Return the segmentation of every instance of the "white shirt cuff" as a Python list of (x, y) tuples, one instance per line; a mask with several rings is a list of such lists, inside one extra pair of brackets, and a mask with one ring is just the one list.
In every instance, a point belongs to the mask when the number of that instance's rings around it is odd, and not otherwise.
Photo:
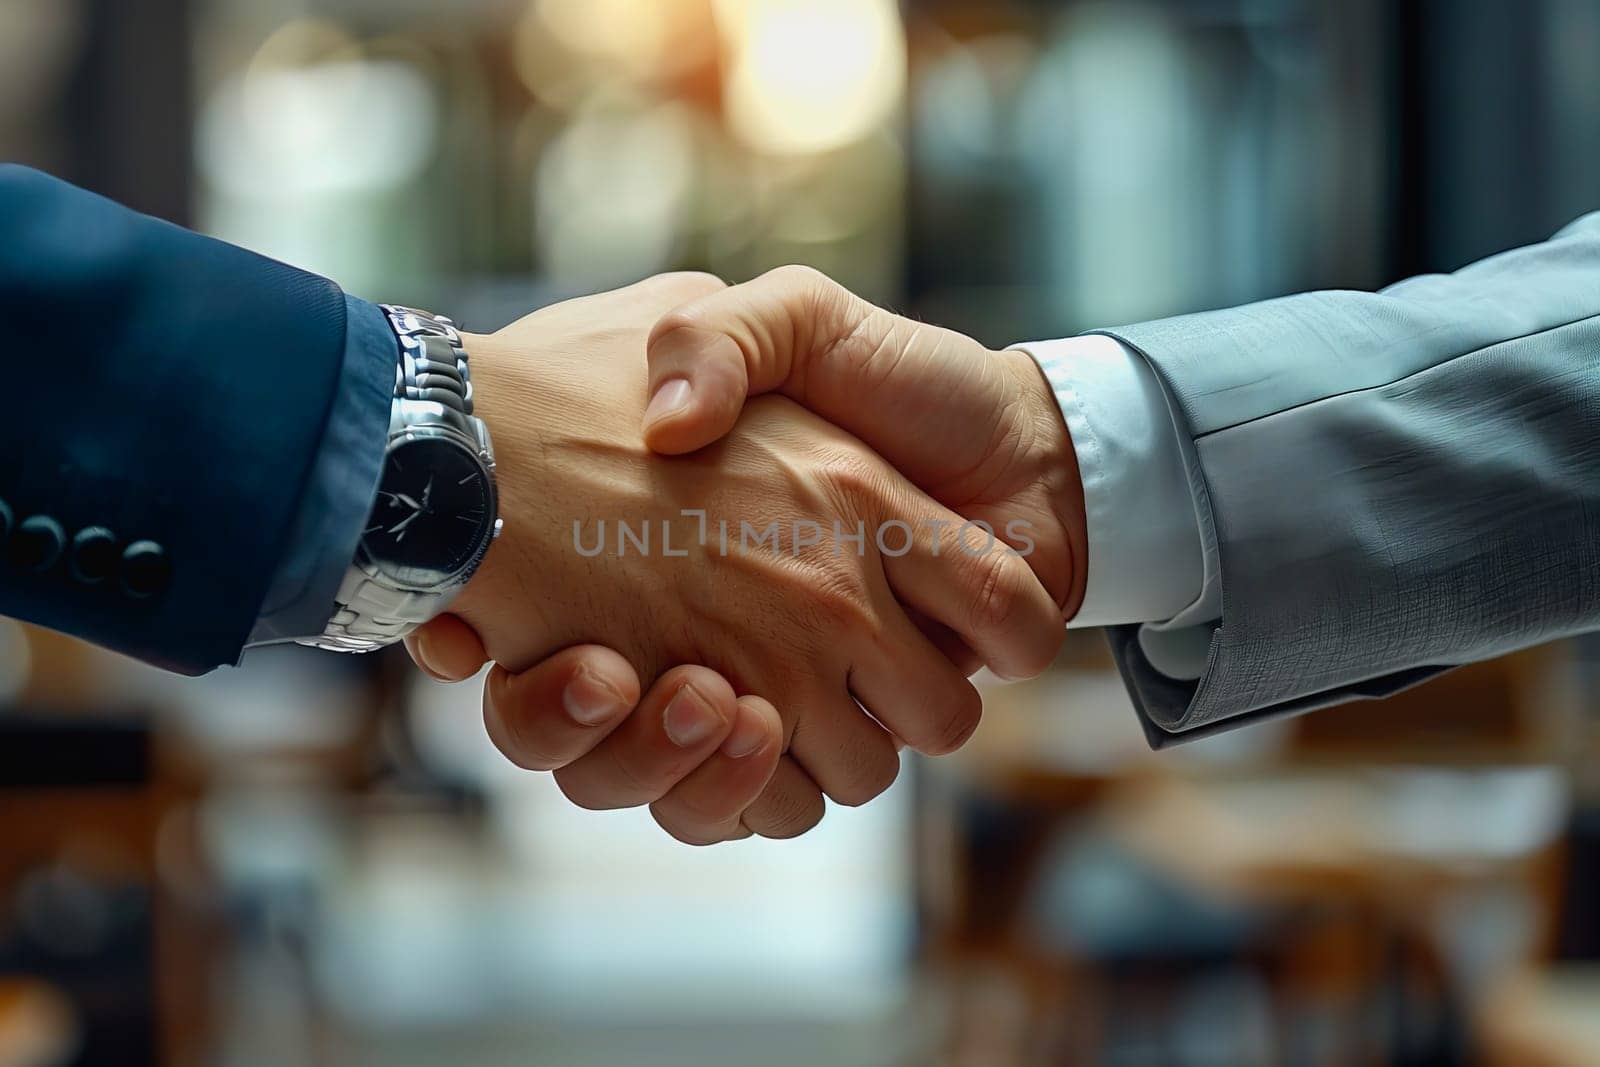
[(1113, 338), (1101, 335), (1016, 345), (1036, 360), (1053, 388), (1076, 451), (1085, 499), (1088, 551), (1086, 589), (1083, 604), (1068, 626), (1081, 627), (1164, 622), (1186, 612), (1201, 599), (1206, 571), (1197, 503), (1186, 468), (1184, 440), (1179, 434), (1165, 390), (1145, 359)]

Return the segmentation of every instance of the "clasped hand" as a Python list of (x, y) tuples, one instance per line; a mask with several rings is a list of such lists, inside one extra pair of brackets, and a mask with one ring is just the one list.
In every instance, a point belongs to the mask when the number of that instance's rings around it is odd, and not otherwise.
[(1083, 583), (1081, 497), (1071, 445), (1045, 382), (1025, 354), (989, 352), (967, 337), (905, 321), (862, 302), (814, 272), (789, 267), (734, 289), (707, 275), (664, 275), (622, 290), (549, 307), (493, 335), (469, 337), (480, 409), (496, 440), (505, 532), (452, 610), (407, 641), (414, 659), (435, 678), (462, 679), (494, 660), (484, 693), (488, 734), (513, 763), (554, 773), (565, 795), (586, 808), (649, 805), (658, 822), (679, 840), (703, 844), (749, 835), (793, 837), (821, 819), (824, 799), (859, 805), (895, 780), (901, 744), (932, 755), (953, 751), (976, 729), (982, 705), (967, 676), (982, 664), (1004, 677), (1032, 677), (1050, 663)]

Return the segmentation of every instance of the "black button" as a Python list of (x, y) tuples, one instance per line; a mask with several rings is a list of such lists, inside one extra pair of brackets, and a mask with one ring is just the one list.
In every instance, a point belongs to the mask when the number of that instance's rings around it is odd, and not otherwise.
[(48, 570), (59, 560), (66, 545), (66, 535), (60, 524), (48, 516), (32, 516), (21, 522), (17, 527), (6, 549), (6, 558), (11, 565), (19, 569), (40, 572)]
[(164, 591), (171, 580), (172, 570), (165, 549), (154, 541), (142, 540), (129, 545), (122, 554), (121, 583), (123, 590), (128, 596), (139, 599), (153, 597)]
[(116, 574), (121, 556), (116, 536), (105, 527), (93, 526), (81, 530), (74, 536), (70, 558), (70, 572), (77, 581), (87, 584), (97, 584), (110, 578)]

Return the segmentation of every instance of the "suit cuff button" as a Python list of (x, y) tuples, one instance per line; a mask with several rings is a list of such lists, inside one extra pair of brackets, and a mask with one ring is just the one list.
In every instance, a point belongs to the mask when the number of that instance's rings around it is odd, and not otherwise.
[(159, 595), (170, 583), (172, 575), (171, 563), (164, 548), (155, 542), (146, 540), (131, 543), (122, 554), (121, 583), (124, 594), (135, 599), (145, 599)]
[(60, 524), (48, 516), (32, 516), (19, 523), (6, 548), (6, 558), (13, 567), (26, 571), (41, 572), (51, 569), (60, 558), (66, 546), (66, 535)]
[(116, 575), (121, 557), (115, 535), (105, 527), (91, 526), (80, 531), (74, 536), (70, 558), (70, 570), (74, 579), (83, 584), (98, 584)]

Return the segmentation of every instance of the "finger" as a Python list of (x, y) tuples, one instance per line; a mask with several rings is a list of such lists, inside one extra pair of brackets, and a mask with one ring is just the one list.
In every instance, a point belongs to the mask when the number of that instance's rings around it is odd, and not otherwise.
[(404, 644), (411, 657), (420, 669), (438, 681), (454, 682), (473, 677), (488, 662), (488, 655), (476, 630), (458, 616), (444, 613), (424, 625), (405, 638)]
[(740, 822), (754, 834), (770, 839), (787, 839), (800, 836), (815, 827), (823, 818), (826, 806), (821, 788), (792, 757), (785, 756), (779, 760), (770, 781), (755, 801), (746, 810)]
[(784, 266), (753, 281), (709, 295), (666, 314), (653, 328), (647, 347), (651, 401), (644, 419), (645, 440), (652, 449), (669, 454), (688, 452), (717, 440), (731, 429), (747, 397), (779, 389), (804, 380), (811, 355), (830, 350), (867, 320), (884, 326), (895, 317), (877, 309), (810, 268)]
[(913, 749), (929, 755), (942, 755), (955, 751), (967, 741), (978, 726), (982, 710), (981, 696), (964, 675), (895, 606), (891, 604), (872, 640), (855, 651), (850, 673), (850, 689), (857, 699), (882, 724)]
[(720, 675), (704, 667), (681, 666), (664, 673), (627, 721), (586, 756), (557, 772), (556, 781), (568, 798), (581, 807), (599, 810), (639, 806), (655, 802), (717, 751), (729, 735), (738, 709), (733, 689)]
[(901, 606), (913, 623), (951, 664), (965, 677), (970, 677), (983, 665), (980, 657), (960, 637), (947, 627), (928, 618), (921, 613)]
[(1066, 636), (1060, 607), (1022, 558), (980, 524), (969, 523), (906, 486), (896, 510), (908, 518), (913, 533), (907, 538), (897, 535), (891, 550), (884, 553), (884, 571), (898, 600), (954, 632), (995, 674), (1008, 679), (1033, 678), (1049, 667)]
[(514, 674), (496, 665), (484, 686), (484, 724), (493, 743), (511, 762), (526, 769), (544, 771), (559, 769), (584, 756), (616, 729), (638, 702), (640, 687), (636, 672), (622, 655), (600, 646), (579, 646), (563, 650), (528, 670)]
[(830, 799), (850, 807), (866, 803), (886, 790), (897, 777), (900, 764), (894, 738), (859, 707), (846, 690), (823, 690), (820, 683), (794, 698), (795, 723), (788, 752)]
[(783, 724), (775, 707), (760, 697), (749, 695), (738, 698), (734, 725), (721, 747), (650, 808), (658, 824), (675, 838), (688, 844), (705, 845), (737, 838), (741, 833), (741, 815), (759, 796), (773, 776), (783, 749)]

